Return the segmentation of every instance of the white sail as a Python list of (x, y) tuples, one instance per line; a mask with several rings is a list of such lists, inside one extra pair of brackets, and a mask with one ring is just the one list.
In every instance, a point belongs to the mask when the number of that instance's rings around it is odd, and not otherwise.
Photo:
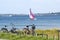
[(32, 12), (30, 8), (30, 12), (29, 15), (30, 19), (34, 20), (35, 16)]

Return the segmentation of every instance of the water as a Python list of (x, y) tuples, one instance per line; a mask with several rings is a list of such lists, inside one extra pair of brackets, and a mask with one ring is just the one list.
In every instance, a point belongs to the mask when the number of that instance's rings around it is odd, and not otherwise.
[[(9, 15), (8, 16), (6, 15), (0, 15), (0, 30), (3, 26), (4, 28), (4, 25), (7, 25), (7, 28), (10, 29), (13, 27), (15, 27), (19, 29), (23, 29), (23, 28), (27, 26), (25, 25), (30, 25), (35, 24), (36, 25), (36, 29), (49, 29), (60, 28), (60, 15), (40, 15), (42, 16), (38, 15), (34, 16), (36, 17), (36, 20), (31, 20), (28, 15), (11, 15), (13, 16)], [(31, 29), (31, 26), (30, 27)]]

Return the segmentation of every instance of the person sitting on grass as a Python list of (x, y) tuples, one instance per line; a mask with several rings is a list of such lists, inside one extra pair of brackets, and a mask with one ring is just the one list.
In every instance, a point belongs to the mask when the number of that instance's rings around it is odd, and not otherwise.
[(30, 34), (29, 26), (25, 26), (27, 27), (27, 34)]
[(5, 24), (5, 28), (1, 28), (1, 31), (6, 32), (8, 32), (8, 29), (6, 28), (7, 26)]
[(19, 33), (19, 32), (15, 30), (18, 28), (11, 27), (13, 28), (9, 31), (12, 33), (14, 33), (18, 35)]
[(23, 29), (25, 35), (28, 34), (30, 34), (29, 26), (25, 26), (27, 27)]
[(12, 33), (16, 31), (16, 28), (12, 27), (11, 31)]

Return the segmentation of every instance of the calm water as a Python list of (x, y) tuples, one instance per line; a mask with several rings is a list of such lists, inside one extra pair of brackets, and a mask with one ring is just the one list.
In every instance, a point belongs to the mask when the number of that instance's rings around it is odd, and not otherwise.
[[(35, 18), (36, 16), (36, 20), (30, 20), (28, 15), (11, 15), (13, 16), (9, 15), (11, 16), (2, 15), (2, 17), (0, 14), (0, 30), (3, 26), (4, 28), (4, 24), (5, 25), (9, 26), (6, 28), (11, 29), (13, 27), (15, 27), (19, 29), (23, 29), (26, 25), (30, 25), (34, 24), (36, 25), (36, 29), (47, 29), (60, 28), (60, 15), (40, 15), (42, 16), (36, 15)], [(30, 27), (31, 27), (32, 26), (30, 26)]]

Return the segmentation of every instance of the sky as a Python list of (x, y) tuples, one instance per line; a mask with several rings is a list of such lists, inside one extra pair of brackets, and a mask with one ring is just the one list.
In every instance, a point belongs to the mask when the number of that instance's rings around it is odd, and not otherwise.
[(0, 0), (0, 14), (28, 14), (29, 12), (30, 7), (32, 11), (34, 13), (43, 13), (56, 12), (60, 12), (60, 0)]

